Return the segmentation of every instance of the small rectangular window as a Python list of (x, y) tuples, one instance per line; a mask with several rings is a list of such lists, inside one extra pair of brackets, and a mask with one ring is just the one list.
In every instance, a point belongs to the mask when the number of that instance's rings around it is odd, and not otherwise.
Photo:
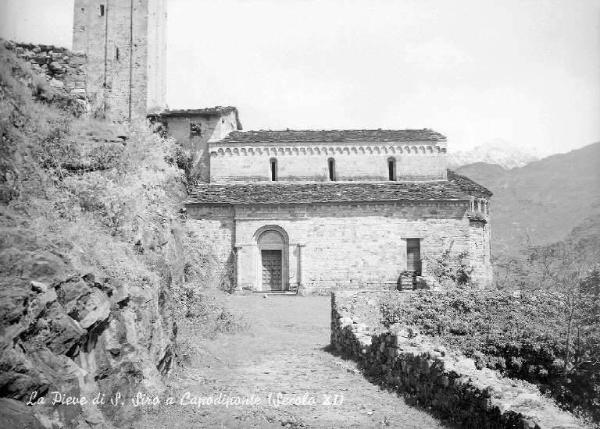
[(202, 135), (202, 130), (201, 123), (195, 122), (190, 122), (190, 137), (198, 137)]
[(271, 181), (277, 181), (277, 160), (274, 158), (273, 157), (270, 161), (271, 177)]
[(396, 165), (395, 160), (394, 158), (390, 158), (389, 160), (388, 158), (388, 179), (391, 181), (395, 181), (396, 179)]
[(406, 239), (407, 247), (407, 270), (415, 273), (420, 276), (421, 273), (421, 266), (420, 243), (420, 239), (416, 238)]
[(104, 5), (100, 5), (100, 12), (99, 12), (101, 17), (105, 15), (105, 7)]
[(120, 52), (118, 47), (116, 47), (115, 50), (115, 58), (118, 62), (120, 58)]
[(330, 181), (334, 181), (336, 180), (335, 165), (335, 161), (333, 158), (329, 158), (331, 159), (328, 159), (328, 165), (329, 179)]

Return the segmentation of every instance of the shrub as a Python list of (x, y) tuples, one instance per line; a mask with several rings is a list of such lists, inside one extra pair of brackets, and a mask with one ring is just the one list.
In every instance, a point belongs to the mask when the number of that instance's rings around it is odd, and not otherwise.
[(241, 315), (230, 311), (222, 301), (224, 298), (213, 293), (189, 288), (186, 294), (187, 302), (187, 309), (185, 317), (197, 321), (196, 325), (200, 330), (201, 335), (207, 338), (212, 338), (221, 333), (233, 333), (247, 331), (250, 325), (248, 321)]
[[(381, 301), (380, 306), (383, 324), (388, 327), (397, 323), (414, 326), (423, 334), (436, 337), (447, 346), (456, 348), (475, 359), (478, 365), (498, 370), (508, 376), (523, 379), (537, 384), (542, 391), (550, 394), (567, 409), (584, 411), (596, 419), (600, 419), (600, 359), (600, 329), (597, 322), (600, 317), (598, 295), (589, 294), (581, 296), (582, 316), (574, 323), (564, 302), (564, 294), (545, 291), (515, 293), (510, 291), (476, 291), (465, 289), (453, 288), (439, 291), (419, 291), (400, 298), (397, 293), (392, 293)], [(592, 284), (596, 276), (595, 272), (590, 275)]]
[(464, 251), (457, 253), (452, 252), (452, 244), (448, 248), (443, 251), (441, 255), (427, 258), (428, 271), (432, 274), (436, 283), (443, 286), (450, 286), (454, 285), (461, 286), (467, 286), (471, 284), (473, 268), (469, 265), (469, 256), (468, 252)]

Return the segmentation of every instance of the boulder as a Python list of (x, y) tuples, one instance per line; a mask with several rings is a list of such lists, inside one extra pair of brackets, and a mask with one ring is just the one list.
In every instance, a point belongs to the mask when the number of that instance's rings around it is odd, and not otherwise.
[(4, 333), (8, 331), (10, 326), (18, 322), (22, 316), (27, 307), (27, 303), (33, 294), (33, 292), (24, 287), (20, 287), (18, 285), (1, 285), (3, 286), (0, 290), (0, 336), (4, 337)]
[(39, 420), (34, 416), (32, 408), (27, 406), (23, 403), (12, 399), (4, 398), (0, 398), (0, 427), (5, 428), (40, 429), (45, 429)]
[(49, 69), (52, 73), (57, 74), (63, 73), (65, 70), (65, 68), (59, 63), (55, 61), (53, 61), (49, 63)]
[(79, 299), (90, 294), (91, 293), (91, 289), (85, 281), (78, 277), (74, 277), (60, 284), (56, 288), (57, 294), (59, 298), (59, 302), (63, 305), (68, 314), (76, 307)]
[(47, 291), (48, 289), (48, 285), (42, 282), (40, 282), (33, 280), (31, 283), (32, 290), (36, 291), (37, 292), (41, 292), (43, 293)]
[(47, 311), (46, 318), (50, 320), (46, 327), (41, 323), (37, 324), (38, 331), (36, 336), (53, 352), (59, 354), (66, 354), (71, 348), (79, 343), (87, 331), (80, 326), (78, 322), (68, 316), (58, 302), (54, 302)]
[(56, 88), (64, 88), (64, 82), (61, 81), (54, 78), (50, 80), (50, 86)]
[(0, 392), (1, 396), (16, 399), (27, 399), (32, 392), (37, 391), (44, 391), (49, 384), (49, 380), (31, 360), (30, 357), (26, 356), (22, 351), (8, 347), (3, 349), (0, 358)]
[(41, 252), (30, 252), (30, 258), (24, 263), (23, 270), (23, 276), (41, 282), (51, 283), (58, 278), (63, 277), (65, 268), (65, 264), (61, 258), (50, 252), (45, 251)]
[(42, 53), (36, 55), (31, 59), (35, 62), (39, 64), (46, 64), (49, 60), (50, 58), (46, 55)]
[(109, 318), (111, 304), (110, 301), (104, 292), (98, 290), (94, 290), (82, 304), (82, 308), (78, 312), (78, 318), (76, 318), (82, 328), (87, 329), (96, 324)]

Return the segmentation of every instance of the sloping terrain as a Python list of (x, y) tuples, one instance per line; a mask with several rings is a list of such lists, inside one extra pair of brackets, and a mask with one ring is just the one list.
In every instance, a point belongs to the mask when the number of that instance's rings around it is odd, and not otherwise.
[[(173, 359), (175, 334), (173, 292), (182, 283), (183, 273), (182, 239), (177, 210), (183, 195), (181, 172), (174, 164), (174, 144), (153, 135), (141, 126), (124, 129), (99, 120), (82, 118), (81, 102), (51, 87), (0, 43), (0, 427), (51, 427), (108, 427), (130, 421), (135, 410), (90, 402), (97, 393), (110, 397), (119, 392), (124, 395), (138, 391), (162, 391), (161, 375), (169, 371)], [(57, 398), (55, 392), (75, 398), (86, 396), (91, 400), (86, 404), (50, 403)], [(45, 397), (51, 400), (27, 408), (23, 403)]]
[[(513, 253), (526, 244), (547, 244), (565, 239), (572, 229), (581, 225), (588, 219), (594, 219), (600, 216), (600, 143), (595, 143), (565, 154), (554, 155), (529, 164), (521, 168), (505, 170), (496, 165), (481, 163), (471, 164), (455, 170), (490, 189), (494, 194), (491, 201), (492, 229), (492, 247), (494, 255)], [(578, 235), (585, 235), (585, 228), (579, 230)]]
[[(135, 428), (283, 428), (439, 428), (445, 426), (424, 410), (408, 405), (403, 398), (394, 393), (383, 390), (363, 377), (356, 364), (329, 353), (326, 349), (330, 341), (330, 297), (269, 296), (255, 295), (247, 296), (230, 296), (227, 305), (235, 312), (243, 313), (253, 323), (249, 330), (209, 339), (201, 337), (196, 323), (183, 324), (180, 335), (189, 345), (190, 363), (171, 379), (168, 390), (161, 397), (161, 405), (144, 407), (146, 412), (136, 423)], [(221, 397), (233, 400), (254, 397), (256, 402), (243, 404), (207, 403), (208, 399)], [(174, 403), (168, 406), (164, 403), (168, 396), (174, 397)], [(200, 403), (193, 403), (195, 397)]]

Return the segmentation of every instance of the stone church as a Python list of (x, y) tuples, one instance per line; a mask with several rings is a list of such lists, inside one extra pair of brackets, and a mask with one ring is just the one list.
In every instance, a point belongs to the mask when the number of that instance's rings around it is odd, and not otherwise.
[(114, 121), (128, 121), (146, 117), (162, 123), (169, 134), (193, 155), (194, 172), (201, 179), (190, 188), (186, 207), (189, 225), (204, 242), (211, 243), (220, 271), (233, 273), (233, 285), (236, 290), (269, 291), (323, 292), (338, 288), (391, 288), (421, 285), (436, 285), (436, 262), (446, 253), (455, 261), (461, 254), (472, 270), (472, 279), (483, 288), (491, 283), (489, 204), (490, 191), (466, 178), (447, 170), (447, 138), (431, 129), (385, 130), (317, 130), (243, 131), (236, 107), (219, 107), (182, 110), (166, 110), (165, 95), (166, 16), (165, 0), (75, 0), (74, 47), (86, 54), (87, 62), (86, 90), (89, 98)]

